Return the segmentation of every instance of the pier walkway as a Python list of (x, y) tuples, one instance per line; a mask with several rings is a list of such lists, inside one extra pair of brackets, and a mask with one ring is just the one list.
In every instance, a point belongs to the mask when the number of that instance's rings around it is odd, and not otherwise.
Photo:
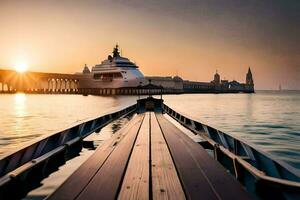
[(108, 141), (103, 146), (99, 147), (93, 155), (84, 163), (52, 194), (47, 198), (53, 200), (92, 199), (252, 199), (246, 191), (219, 163), (209, 156), (205, 149), (191, 139), (180, 130), (160, 113), (147, 112), (145, 113), (136, 115), (129, 123), (120, 130)]

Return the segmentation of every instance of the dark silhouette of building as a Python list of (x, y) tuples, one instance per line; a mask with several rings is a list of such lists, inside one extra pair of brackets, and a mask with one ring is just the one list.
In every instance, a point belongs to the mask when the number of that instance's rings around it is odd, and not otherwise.
[(253, 81), (252, 74), (250, 67), (249, 66), (248, 73), (246, 75), (246, 84), (249, 85), (254, 85)]
[(250, 93), (254, 92), (254, 83), (251, 70), (250, 68), (250, 66), (246, 75), (246, 79), (245, 88), (246, 92), (250, 92)]
[(173, 77), (146, 77), (147, 80), (151, 79), (153, 84), (163, 86), (164, 89), (168, 89), (172, 90), (177, 93), (237, 93), (241, 92), (248, 93), (254, 93), (254, 87), (252, 73), (249, 67), (246, 77), (246, 83), (240, 83), (235, 80), (231, 81), (225, 80), (221, 80), (220, 75), (217, 70), (211, 82), (201, 82), (185, 80), (177, 76)]
[(217, 69), (216, 71), (216, 75), (215, 73), (213, 83), (217, 85), (221, 84), (220, 83), (220, 74), (219, 76)]
[(87, 65), (85, 63), (85, 66), (82, 72), (84, 74), (89, 74), (90, 72), (90, 71)]

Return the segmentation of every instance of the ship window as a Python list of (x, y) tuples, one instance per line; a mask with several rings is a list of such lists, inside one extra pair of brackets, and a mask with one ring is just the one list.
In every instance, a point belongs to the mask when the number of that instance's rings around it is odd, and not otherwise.
[(122, 74), (120, 73), (113, 73), (113, 77), (116, 78), (123, 78)]
[(123, 62), (119, 61), (120, 62), (116, 62), (116, 64), (126, 64), (133, 65), (133, 63), (131, 62), (125, 62), (127, 61)]
[(93, 78), (96, 79), (108, 79), (119, 78), (123, 78), (122, 74), (119, 72), (115, 73), (100, 73), (94, 74)]
[(104, 73), (100, 74), (94, 74), (94, 79), (102, 79), (109, 78), (113, 78), (113, 74), (111, 73)]

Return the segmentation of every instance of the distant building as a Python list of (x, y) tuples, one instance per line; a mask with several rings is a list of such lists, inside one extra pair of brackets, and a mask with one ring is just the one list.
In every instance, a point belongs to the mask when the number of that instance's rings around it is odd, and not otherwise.
[(91, 73), (90, 70), (86, 64), (85, 65), (85, 66), (82, 72), (83, 74), (87, 74)]
[(183, 83), (183, 91), (186, 93), (208, 93), (213, 91), (214, 89), (214, 85), (208, 82), (200, 82), (184, 80)]
[(246, 75), (246, 84), (249, 85), (254, 85), (252, 75), (252, 73), (250, 68), (250, 66)]
[(175, 77), (169, 76), (164, 77), (156, 76), (148, 76), (146, 77), (145, 77), (147, 81), (152, 83), (153, 85), (162, 86), (163, 88), (167, 90), (171, 90), (177, 93), (182, 93), (183, 91), (183, 79), (178, 76), (173, 76)]
[(229, 81), (229, 86), (228, 90), (232, 92), (238, 92), (243, 91), (244, 87), (242, 86), (244, 85), (235, 80), (234, 80), (230, 82)]
[(219, 85), (220, 83), (220, 76), (216, 70), (216, 74), (214, 76), (214, 80), (212, 81), (215, 85)]
[(210, 82), (201, 82), (185, 80), (178, 76), (170, 77), (172, 76), (163, 77), (155, 76), (149, 77), (145, 77), (148, 81), (151, 80), (152, 84), (160, 86), (175, 93), (239, 93), (237, 92), (254, 93), (254, 84), (251, 70), (249, 67), (246, 77), (246, 83), (240, 83), (235, 80), (231, 81), (225, 80), (221, 80), (221, 77), (217, 70), (212, 81)]
[(246, 81), (244, 91), (249, 93), (253, 93), (254, 91), (254, 83), (251, 70), (250, 68), (250, 66), (246, 75)]

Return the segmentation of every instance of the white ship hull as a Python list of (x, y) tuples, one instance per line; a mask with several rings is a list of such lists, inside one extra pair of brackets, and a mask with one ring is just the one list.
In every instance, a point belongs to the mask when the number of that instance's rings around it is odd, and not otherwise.
[[(96, 73), (85, 74), (82, 79), (80, 83), (79, 88), (118, 88), (135, 87), (145, 84), (145, 80), (144, 76), (139, 70), (135, 69), (129, 69), (131, 70), (126, 70), (126, 73), (122, 73), (123, 77), (122, 78), (102, 79), (97, 80), (93, 78), (95, 74)], [(121, 72), (121, 70), (116, 69), (115, 71), (108, 71), (111, 72)]]

